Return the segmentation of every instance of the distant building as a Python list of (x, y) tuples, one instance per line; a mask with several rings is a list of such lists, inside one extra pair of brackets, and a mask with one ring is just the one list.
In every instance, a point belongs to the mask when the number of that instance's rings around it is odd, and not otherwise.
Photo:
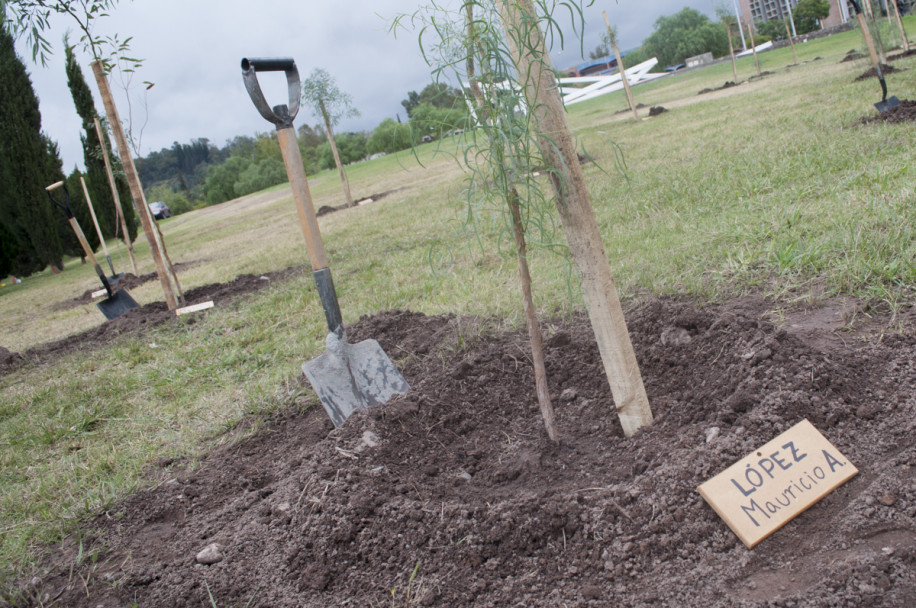
[[(571, 77), (576, 77), (596, 75), (612, 74), (617, 71), (617, 61), (615, 56), (611, 55), (584, 63), (568, 69), (564, 70), (565, 75)], [(622, 51), (621, 58), (625, 57), (629, 51)]]
[[(788, 19), (790, 8), (794, 11), (799, 0), (739, 0), (740, 11), (744, 22), (751, 20), (754, 24), (774, 20)], [(821, 21), (822, 28), (830, 28), (846, 23), (850, 18), (854, 18), (854, 10), (849, 0), (828, 0), (831, 8), (829, 16)]]
[(711, 52), (708, 52), (703, 54), (696, 56), (688, 58), (685, 61), (686, 66), (689, 68), (697, 67), (705, 64), (713, 62), (713, 56)]

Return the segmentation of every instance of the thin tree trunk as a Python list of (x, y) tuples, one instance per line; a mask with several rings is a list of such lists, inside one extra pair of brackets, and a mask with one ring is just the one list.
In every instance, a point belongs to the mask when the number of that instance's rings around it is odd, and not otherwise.
[(896, 0), (890, 0), (890, 2), (893, 6), (895, 17), (902, 43), (903, 52), (910, 52), (910, 44), (907, 38), (905, 29), (904, 28), (902, 20)]
[(342, 163), (338, 151), (331, 124), (330, 118), (325, 108), (323, 101), (319, 100), (321, 113), (324, 120), (329, 142), (335, 163), (338, 170), (342, 186), (347, 207), (353, 207), (354, 203), (350, 191), (348, 180)]
[[(553, 407), (549, 394), (542, 337), (533, 300), (530, 272), (527, 263), (527, 254), (524, 228), (521, 218), (518, 192), (514, 186), (508, 189), (506, 201), (510, 209), (515, 240), (523, 302), (535, 376), (536, 390), (540, 411), (550, 440), (557, 443), (559, 439), (555, 424)], [(478, 120), (487, 120), (483, 93), (475, 76), (474, 61), (473, 4), (466, 5), (468, 33), (467, 37), (469, 48), (467, 63), (467, 73), (470, 85), (478, 110)], [(499, 169), (505, 174), (507, 170), (504, 163)]]
[(559, 441), (554, 418), (554, 412), (548, 389), (544, 353), (543, 341), (532, 297), (531, 280), (527, 259), (526, 245), (519, 204), (519, 194), (513, 185), (508, 192), (507, 202), (511, 212), (513, 231), (516, 244), (519, 273), (524, 303), (524, 310), (531, 348), (535, 375), (536, 391), (541, 414), (549, 437), (555, 443)]
[(558, 209), (573, 259), (581, 276), (583, 295), (624, 433), (628, 437), (653, 420), (651, 411), (597, 223), (553, 72), (531, 0), (501, 0), (499, 7), (511, 53), (524, 85), (527, 105), (538, 125), (540, 146), (550, 173)]

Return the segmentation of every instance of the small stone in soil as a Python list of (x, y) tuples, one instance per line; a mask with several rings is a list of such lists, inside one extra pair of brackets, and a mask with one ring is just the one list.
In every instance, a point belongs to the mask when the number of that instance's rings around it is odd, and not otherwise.
[(222, 549), (220, 545), (216, 543), (212, 543), (199, 552), (196, 556), (196, 561), (201, 564), (210, 565), (220, 562), (224, 559), (221, 549)]

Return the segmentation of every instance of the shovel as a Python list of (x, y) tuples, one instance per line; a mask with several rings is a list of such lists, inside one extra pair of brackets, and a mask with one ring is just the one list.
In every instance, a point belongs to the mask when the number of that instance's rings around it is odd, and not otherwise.
[[(62, 181), (46, 187), (50, 200), (63, 209), (67, 216), (69, 222), (86, 255), (92, 263), (108, 295), (106, 299), (96, 304), (107, 320), (115, 319), (130, 310), (139, 306), (125, 289), (112, 291), (112, 283), (105, 275), (86, 239), (84, 234), (72, 212), (69, 205), (69, 193)], [(52, 191), (59, 188), (64, 190), (64, 202), (59, 201), (52, 195)]]
[[(409, 385), (376, 340), (369, 339), (353, 345), (348, 343), (335, 290), (309, 190), (293, 123), (300, 104), (300, 79), (294, 60), (290, 58), (244, 58), (241, 62), (244, 84), (255, 106), (263, 117), (276, 126), (277, 136), (293, 193), (301, 226), (306, 242), (314, 277), (329, 331), (326, 340), (326, 351), (315, 359), (305, 363), (302, 369), (335, 426), (340, 426), (353, 411), (384, 403), (395, 394), (405, 394), (409, 389)], [(290, 105), (269, 106), (258, 83), (257, 72), (284, 71), (287, 79)]]
[(899, 99), (895, 96), (887, 98), (887, 86), (881, 68), (872, 36), (860, 6), (860, 0), (849, 0), (852, 2), (858, 23), (865, 39), (866, 44), (882, 90), (882, 99), (874, 105), (879, 112), (883, 113), (899, 105)]

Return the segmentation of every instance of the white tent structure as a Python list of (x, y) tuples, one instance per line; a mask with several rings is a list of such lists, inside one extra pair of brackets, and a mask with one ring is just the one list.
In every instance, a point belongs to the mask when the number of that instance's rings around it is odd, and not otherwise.
[[(610, 75), (603, 75), (559, 78), (560, 91), (566, 106), (623, 89), (623, 84), (620, 72)], [(658, 62), (657, 57), (644, 62), (625, 70), (627, 81), (631, 86), (668, 75), (665, 73), (648, 73)], [(584, 87), (564, 86), (565, 85), (579, 85), (588, 84)]]

